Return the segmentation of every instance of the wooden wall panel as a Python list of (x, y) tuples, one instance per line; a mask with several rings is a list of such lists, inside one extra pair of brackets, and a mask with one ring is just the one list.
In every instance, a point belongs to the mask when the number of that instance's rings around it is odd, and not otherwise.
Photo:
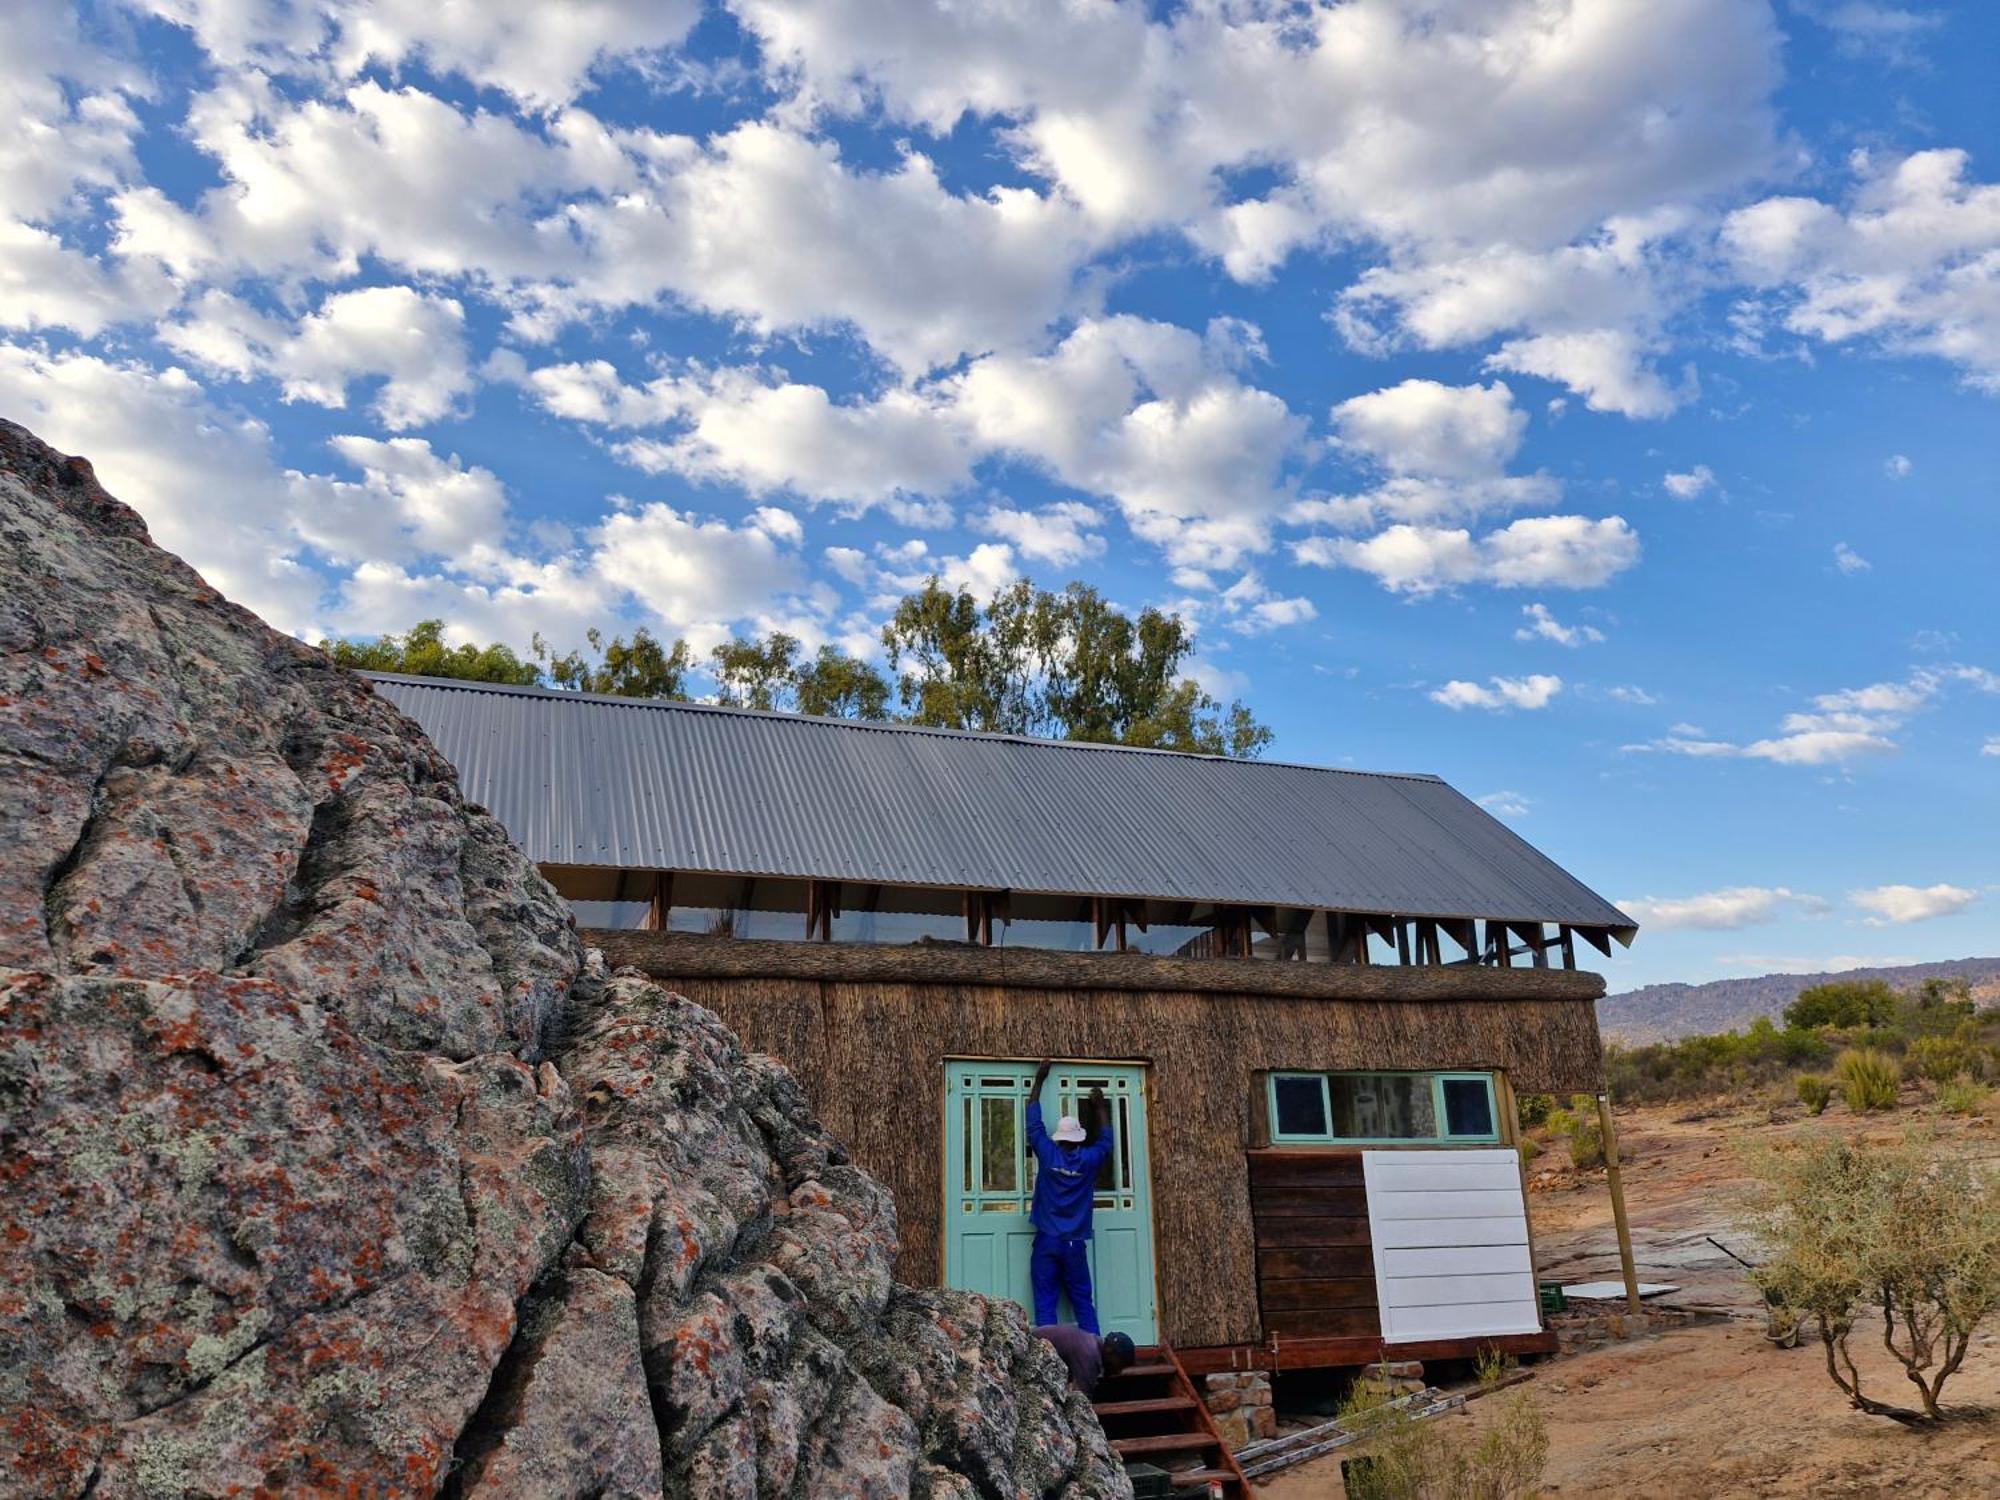
[[(1380, 1333), (1374, 1254), (1370, 1240), (1363, 1165), (1358, 1151), (1270, 1148), (1246, 1153), (1256, 1251), (1256, 1283), (1263, 1330), (1267, 1336), (1319, 1338), (1372, 1337)], [(1309, 1224), (1309, 1242), (1294, 1229)]]

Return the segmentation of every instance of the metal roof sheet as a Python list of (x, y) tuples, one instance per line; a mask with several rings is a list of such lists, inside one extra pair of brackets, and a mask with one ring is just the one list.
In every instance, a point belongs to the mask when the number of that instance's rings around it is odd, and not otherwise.
[(457, 769), (467, 795), (488, 807), (537, 863), (701, 872), (1543, 922), (1632, 930), (1637, 924), (1441, 779), (772, 713), (449, 680), (369, 674), (379, 692), (418, 722)]

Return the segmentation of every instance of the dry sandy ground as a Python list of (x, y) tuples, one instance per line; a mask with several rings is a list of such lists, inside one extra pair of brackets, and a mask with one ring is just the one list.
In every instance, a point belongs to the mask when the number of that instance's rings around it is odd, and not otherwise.
[[(1547, 1420), (1552, 1450), (1542, 1493), (1555, 1496), (1722, 1500), (1726, 1497), (2000, 1497), (2000, 1322), (1981, 1336), (1946, 1392), (1946, 1404), (1963, 1415), (1938, 1432), (1915, 1431), (1852, 1411), (1826, 1376), (1816, 1336), (1787, 1351), (1765, 1341), (1760, 1302), (1736, 1265), (1703, 1238), (1710, 1234), (1746, 1255), (1751, 1249), (1730, 1226), (1744, 1174), (1733, 1143), (1820, 1128), (1893, 1136), (1900, 1124), (1846, 1119), (1836, 1107), (1820, 1122), (1806, 1122), (1796, 1111), (1682, 1106), (1619, 1112), (1626, 1187), (1641, 1280), (1677, 1283), (1683, 1290), (1668, 1301), (1720, 1310), (1716, 1321), (1541, 1363), (1523, 1387)], [(1619, 1275), (1608, 1198), (1601, 1173), (1578, 1177), (1562, 1165), (1537, 1172), (1531, 1208), (1540, 1274), (1568, 1282)], [(1337, 1460), (1327, 1459), (1276, 1475), (1256, 1491), (1262, 1500), (1307, 1500), (1341, 1495)], [(1869, 1333), (1854, 1340), (1870, 1393), (1897, 1402), (1916, 1394)], [(2000, 1132), (1975, 1120), (1943, 1127), (1964, 1149), (1984, 1157), (2000, 1156)], [(1511, 1391), (1439, 1421), (1476, 1424)], [(1536, 1163), (1561, 1162), (1560, 1147)]]

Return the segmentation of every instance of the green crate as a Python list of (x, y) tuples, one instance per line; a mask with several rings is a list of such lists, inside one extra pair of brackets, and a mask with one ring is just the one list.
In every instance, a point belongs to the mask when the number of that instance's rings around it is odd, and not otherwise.
[(1567, 1300), (1561, 1282), (1538, 1282), (1541, 1311), (1545, 1313), (1560, 1313), (1567, 1310)]
[(1148, 1463), (1129, 1463), (1127, 1467), (1127, 1473), (1132, 1485), (1135, 1500), (1172, 1500), (1174, 1493), (1171, 1473)]

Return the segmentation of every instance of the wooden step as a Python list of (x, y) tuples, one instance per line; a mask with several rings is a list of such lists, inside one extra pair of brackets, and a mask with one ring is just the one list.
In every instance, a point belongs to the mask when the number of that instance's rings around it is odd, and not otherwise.
[(1100, 1420), (1111, 1417), (1169, 1413), (1193, 1411), (1198, 1403), (1182, 1395), (1156, 1398), (1099, 1402), (1093, 1405)]
[(1169, 1377), (1176, 1375), (1176, 1367), (1170, 1363), (1160, 1362), (1158, 1363), (1135, 1363), (1114, 1376), (1106, 1376), (1105, 1380)]
[(1231, 1493), (1237, 1489), (1237, 1481), (1234, 1475), (1227, 1470), (1204, 1468), (1195, 1470), (1177, 1472), (1170, 1477), (1175, 1488), (1190, 1488), (1204, 1486), (1211, 1482), (1220, 1481)]
[(1220, 1448), (1218, 1439), (1206, 1433), (1194, 1432), (1168, 1434), (1110, 1439), (1108, 1444), (1120, 1458), (1154, 1453), (1195, 1451)]

